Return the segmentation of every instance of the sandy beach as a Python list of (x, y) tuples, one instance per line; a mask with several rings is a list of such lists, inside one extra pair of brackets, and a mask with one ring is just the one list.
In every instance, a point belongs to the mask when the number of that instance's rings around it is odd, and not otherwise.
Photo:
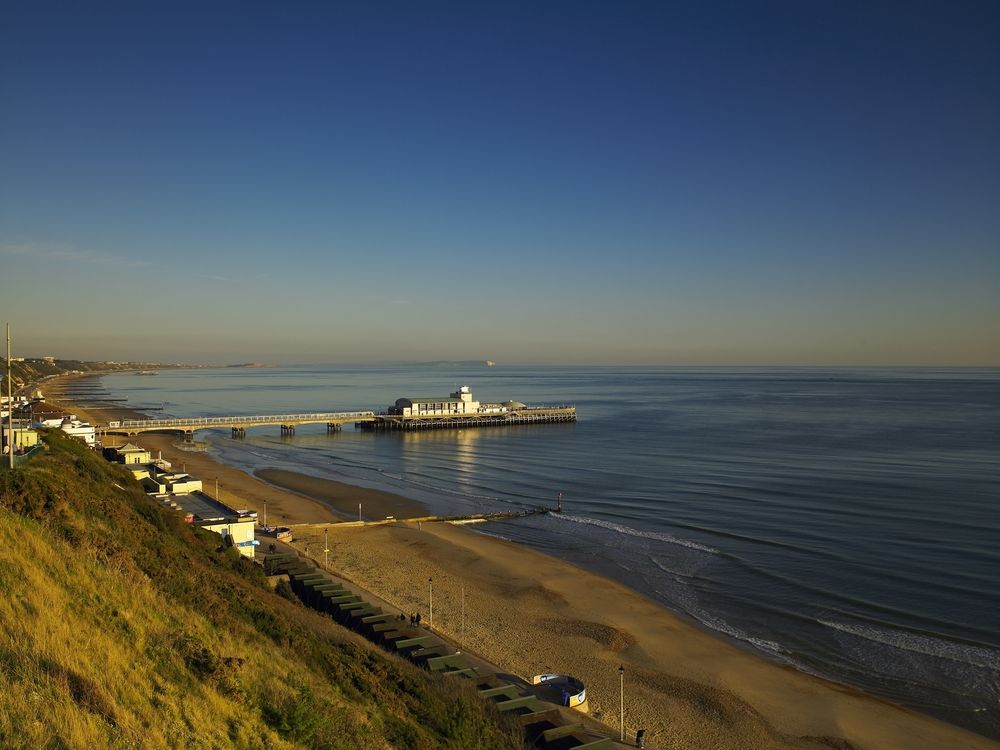
[[(427, 577), (434, 580), (434, 626), (460, 642), (462, 586), (465, 600), (465, 643), (469, 649), (523, 677), (554, 670), (576, 675), (586, 682), (592, 714), (614, 728), (618, 726), (619, 665), (625, 665), (626, 731), (646, 727), (650, 748), (928, 748), (997, 748), (996, 742), (837, 685), (769, 662), (693, 627), (657, 604), (615, 582), (531, 550), (447, 524), (423, 524), (420, 529), (407, 525), (331, 530), (331, 566), (405, 611), (428, 611)], [(322, 547), (319, 531), (299, 536), (299, 543)]]
[[(619, 664), (625, 667), (625, 727), (631, 737), (639, 727), (647, 729), (647, 748), (783, 749), (946, 750), (1000, 749), (1000, 743), (833, 683), (775, 664), (711, 635), (621, 584), (520, 546), (447, 524), (402, 524), (330, 529), (331, 568), (404, 611), (428, 614), (428, 577), (434, 580), (434, 626), (477, 654), (524, 678), (543, 671), (568, 672), (586, 681), (591, 713), (611, 727), (619, 727)], [(361, 501), (366, 518), (401, 517), (420, 510), (420, 504), (397, 496), (262, 466), (255, 477), (216, 462), (210, 454), (177, 450), (178, 436), (145, 434), (134, 439), (203, 480), (210, 493), (218, 476), (222, 499), (233, 506), (261, 511), (266, 500), (269, 523), (329, 523), (354, 516)], [(322, 530), (297, 530), (295, 545), (321, 549)], [(462, 601), (466, 603), (463, 639)], [(95, 416), (74, 408), (83, 417)]]

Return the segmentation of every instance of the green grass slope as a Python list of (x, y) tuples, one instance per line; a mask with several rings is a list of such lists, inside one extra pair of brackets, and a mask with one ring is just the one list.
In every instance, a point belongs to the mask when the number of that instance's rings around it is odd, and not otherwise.
[(521, 748), (520, 733), (462, 682), (429, 674), (380, 650), (327, 619), (270, 592), (258, 567), (219, 545), (219, 536), (185, 526), (177, 513), (166, 511), (145, 496), (123, 468), (107, 463), (57, 430), (46, 435), (47, 451), (14, 471), (0, 471), (0, 748), (438, 748)]

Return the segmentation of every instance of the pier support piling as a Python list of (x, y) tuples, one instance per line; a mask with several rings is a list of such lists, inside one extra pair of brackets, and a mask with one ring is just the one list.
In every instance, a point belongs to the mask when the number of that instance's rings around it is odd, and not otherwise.
[(234, 439), (245, 438), (245, 427), (232, 427), (232, 438)]
[(285, 435), (289, 436), (293, 436), (295, 433), (295, 425), (281, 425), (281, 433), (284, 437)]

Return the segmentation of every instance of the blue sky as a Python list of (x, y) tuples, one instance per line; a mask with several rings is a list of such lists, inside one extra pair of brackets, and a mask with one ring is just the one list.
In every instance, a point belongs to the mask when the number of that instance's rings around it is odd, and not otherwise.
[(1000, 364), (1000, 6), (992, 2), (418, 3), (7, 3), (0, 29), (0, 305), (22, 354), (202, 361), (345, 362), (492, 358), (502, 362), (718, 364)]

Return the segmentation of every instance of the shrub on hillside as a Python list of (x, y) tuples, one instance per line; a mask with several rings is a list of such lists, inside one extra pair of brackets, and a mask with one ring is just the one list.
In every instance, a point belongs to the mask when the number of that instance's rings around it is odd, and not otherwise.
[(58, 482), (45, 467), (37, 465), (41, 459), (13, 471), (0, 471), (0, 505), (18, 514), (37, 520), (44, 520), (54, 517), (60, 518), (65, 516), (68, 505), (67, 493), (64, 485)]

